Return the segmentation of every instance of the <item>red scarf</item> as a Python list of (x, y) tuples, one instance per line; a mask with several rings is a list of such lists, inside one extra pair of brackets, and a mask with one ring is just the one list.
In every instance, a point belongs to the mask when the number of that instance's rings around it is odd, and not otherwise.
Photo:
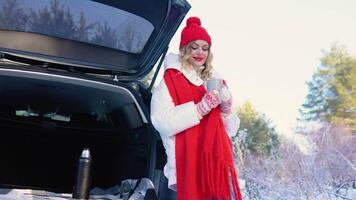
[[(177, 187), (177, 200), (210, 200), (214, 198), (218, 200), (222, 199), (227, 200), (231, 200), (231, 190), (233, 191), (237, 200), (242, 200), (240, 189), (238, 185), (237, 175), (233, 160), (232, 146), (224, 127), (219, 108), (215, 108), (208, 115), (204, 116), (198, 125), (190, 128), (176, 135), (175, 151), (176, 157)], [(175, 105), (179, 105), (188, 102), (193, 101), (197, 103), (201, 100), (206, 91), (205, 86), (196, 86), (190, 83), (181, 72), (173, 69), (167, 69), (164, 75), (164, 79), (169, 91)]]

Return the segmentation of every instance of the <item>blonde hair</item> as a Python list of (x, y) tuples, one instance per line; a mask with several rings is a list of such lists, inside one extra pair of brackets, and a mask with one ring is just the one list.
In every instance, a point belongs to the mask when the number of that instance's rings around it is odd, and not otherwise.
[[(193, 67), (189, 61), (190, 55), (192, 49), (190, 48), (191, 44), (195, 41), (191, 42), (180, 49), (180, 53), (179, 55), (180, 61), (182, 64), (183, 68), (188, 69), (193, 69)], [(200, 75), (201, 79), (206, 80), (210, 78), (211, 74), (211, 70), (213, 69), (212, 62), (213, 56), (210, 49), (209, 50), (209, 51), (207, 59), (204, 65), (204, 69), (201, 71), (199, 75)]]

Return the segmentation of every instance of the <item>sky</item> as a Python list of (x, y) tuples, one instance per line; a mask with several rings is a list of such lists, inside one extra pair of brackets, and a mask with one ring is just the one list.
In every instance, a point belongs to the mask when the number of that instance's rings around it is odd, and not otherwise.
[(287, 135), (293, 133), (293, 129), (296, 125), (299, 114), (298, 110), (305, 100), (307, 93), (306, 81), (310, 80), (314, 71), (319, 64), (319, 60), (322, 55), (322, 50), (327, 50), (335, 43), (345, 46), (349, 53), (356, 56), (356, 0), (270, 0), (266, 1), (260, 0), (221, 0), (217, 1), (207, 0), (188, 0), (192, 7), (171, 42), (169, 51), (177, 54), (180, 38), (180, 33), (185, 24), (185, 20), (191, 16), (198, 16), (201, 20), (202, 26), (206, 28), (212, 39), (212, 51), (214, 55), (213, 66), (224, 78), (228, 84), (234, 98), (235, 106), (240, 106), (248, 100), (258, 112), (263, 113), (272, 120), (278, 132)]

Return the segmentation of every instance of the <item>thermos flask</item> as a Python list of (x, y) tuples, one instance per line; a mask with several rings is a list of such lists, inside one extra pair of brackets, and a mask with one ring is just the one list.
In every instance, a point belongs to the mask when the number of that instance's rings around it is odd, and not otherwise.
[(88, 148), (84, 148), (78, 161), (78, 166), (77, 171), (74, 188), (72, 196), (72, 198), (79, 199), (88, 199), (89, 197), (89, 193), (91, 181), (91, 161), (92, 163), (90, 152)]

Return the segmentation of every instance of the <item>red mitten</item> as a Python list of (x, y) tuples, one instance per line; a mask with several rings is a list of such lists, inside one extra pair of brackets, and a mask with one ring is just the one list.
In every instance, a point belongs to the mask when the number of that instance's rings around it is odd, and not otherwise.
[(219, 95), (219, 92), (216, 90), (211, 90), (213, 91), (209, 91), (205, 94), (200, 102), (196, 104), (198, 113), (203, 117), (203, 116), (207, 115), (210, 111), (218, 106), (221, 102)]

